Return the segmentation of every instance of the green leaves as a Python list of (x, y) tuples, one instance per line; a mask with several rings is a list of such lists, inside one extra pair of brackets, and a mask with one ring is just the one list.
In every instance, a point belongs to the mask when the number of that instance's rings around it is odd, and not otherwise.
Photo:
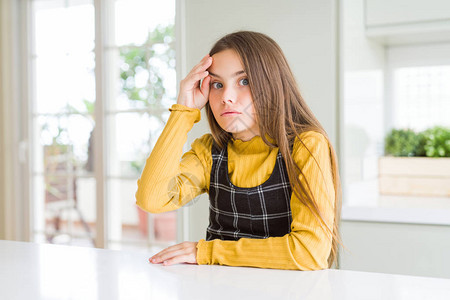
[(387, 136), (385, 140), (385, 153), (395, 156), (415, 156), (421, 150), (417, 149), (422, 142), (421, 139), (423, 138), (410, 129), (393, 129)]
[(171, 24), (164, 26), (162, 25), (157, 27), (152, 31), (148, 33), (147, 41), (141, 45), (129, 45), (120, 48), (120, 57), (121, 61), (120, 70), (120, 75), (122, 92), (127, 96), (132, 106), (145, 107), (157, 110), (163, 108), (161, 102), (166, 95), (166, 91), (163, 80), (163, 69), (174, 69), (175, 63), (174, 25)]
[[(175, 70), (175, 28), (173, 24), (157, 26), (155, 29), (148, 33), (148, 37), (144, 44), (138, 45), (127, 45), (119, 48), (120, 70), (120, 84), (121, 92), (127, 97), (129, 108), (145, 108), (156, 113), (151, 115), (162, 123), (166, 121), (160, 111), (165, 108), (169, 94), (164, 83), (167, 70)], [(135, 160), (130, 162), (130, 168), (138, 174), (141, 172), (146, 160), (148, 153), (143, 153), (141, 149), (136, 148)], [(153, 138), (150, 131), (148, 139), (142, 147), (145, 148), (145, 145), (150, 145)]]
[(426, 154), (426, 156), (431, 157), (450, 157), (450, 129), (442, 127), (436, 126), (436, 127), (429, 129), (424, 132), (426, 142), (425, 143), (424, 147)]
[(394, 129), (385, 137), (385, 154), (395, 156), (417, 156), (440, 157), (450, 157), (450, 129), (438, 126), (436, 126), (425, 131), (417, 133), (410, 129)]

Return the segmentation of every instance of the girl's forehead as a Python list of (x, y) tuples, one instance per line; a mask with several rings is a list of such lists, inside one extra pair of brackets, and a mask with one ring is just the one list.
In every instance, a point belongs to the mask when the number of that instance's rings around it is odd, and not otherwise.
[(217, 53), (212, 56), (213, 59), (212, 64), (209, 69), (209, 71), (215, 74), (222, 76), (230, 76), (235, 73), (244, 70), (241, 60), (239, 56), (235, 51), (231, 49), (227, 49)]

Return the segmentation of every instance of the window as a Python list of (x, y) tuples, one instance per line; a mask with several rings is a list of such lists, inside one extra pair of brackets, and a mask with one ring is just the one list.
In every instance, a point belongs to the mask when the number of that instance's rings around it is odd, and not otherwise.
[[(32, 229), (34, 241), (92, 246), (100, 239), (97, 229), (105, 230), (107, 239), (104, 246), (117, 249), (129, 248), (164, 247), (176, 241), (176, 212), (157, 215), (148, 215), (135, 206), (136, 182), (147, 158), (169, 115), (168, 109), (175, 101), (176, 88), (174, 23), (175, 17), (175, 1), (123, 0), (106, 0), (98, 2), (107, 13), (104, 22), (99, 22), (104, 43), (101, 49), (95, 44), (96, 8), (93, 0), (30, 0), (33, 46), (29, 57), (33, 71), (30, 109), (31, 113), (32, 143), (31, 202), (33, 221)], [(95, 149), (103, 149), (105, 169), (97, 170)], [(101, 57), (102, 67), (95, 65)], [(98, 207), (105, 207), (103, 211), (96, 211)], [(98, 99), (99, 86), (102, 91)], [(98, 201), (105, 204), (98, 206)]]
[(410, 128), (419, 131), (438, 125), (450, 127), (450, 88), (449, 84), (450, 76), (450, 59), (447, 51), (450, 51), (450, 44), (446, 44), (431, 45), (416, 47), (412, 46), (394, 47), (387, 48), (388, 70), (391, 74), (392, 88), (393, 109), (392, 122), (394, 128)]
[[(341, 130), (342, 144), (341, 162), (344, 197), (344, 217), (359, 219), (354, 214), (363, 213), (372, 216), (377, 215), (376, 211), (405, 212), (419, 216), (431, 216), (428, 220), (420, 219), (425, 222), (430, 222), (434, 213), (448, 214), (450, 207), (450, 194), (445, 189), (450, 179), (450, 173), (442, 166), (449, 163), (450, 159), (436, 160), (409, 159), (394, 163), (385, 159), (385, 139), (392, 129), (410, 129), (420, 133), (435, 126), (450, 127), (450, 55), (450, 42), (422, 43), (398, 44), (392, 43), (393, 39), (369, 39), (365, 33), (362, 1), (344, 1), (342, 8), (342, 90), (342, 126)], [(395, 214), (385, 220), (400, 221)], [(345, 214), (346, 209), (355, 213)], [(416, 221), (408, 217), (408, 222)]]

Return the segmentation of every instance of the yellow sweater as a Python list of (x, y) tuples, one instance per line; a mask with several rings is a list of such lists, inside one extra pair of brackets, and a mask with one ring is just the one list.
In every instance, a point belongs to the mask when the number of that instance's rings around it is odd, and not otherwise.
[[(170, 109), (171, 114), (164, 129), (147, 161), (139, 182), (136, 197), (138, 206), (151, 213), (158, 213), (178, 209), (200, 194), (208, 192), (212, 160), (211, 154), (212, 136), (207, 134), (194, 141), (191, 150), (182, 155), (183, 146), (186, 142), (188, 133), (196, 122), (200, 121), (200, 110), (176, 104)], [(266, 268), (308, 270), (328, 268), (327, 259), (331, 250), (332, 236), (323, 229), (309, 210), (293, 195), (290, 201), (292, 216), (291, 232), (282, 237), (270, 237), (266, 239), (258, 239), (242, 238), (237, 241), (214, 240), (210, 241), (200, 240), (197, 246), (197, 264), (216, 264), (234, 266), (246, 266)], [(293, 157), (295, 162), (301, 169), (309, 184), (326, 223), (332, 228), (334, 220), (334, 212), (335, 196), (331, 170), (329, 144), (323, 135), (311, 131), (301, 134), (301, 139), (309, 151), (296, 138), (293, 148)], [(246, 188), (253, 187), (261, 184), (269, 178), (275, 164), (278, 148), (270, 148), (262, 141), (261, 137), (257, 136), (249, 141), (233, 140), (228, 146), (228, 164), (229, 178), (234, 185)], [(301, 177), (303, 183), (305, 178)]]

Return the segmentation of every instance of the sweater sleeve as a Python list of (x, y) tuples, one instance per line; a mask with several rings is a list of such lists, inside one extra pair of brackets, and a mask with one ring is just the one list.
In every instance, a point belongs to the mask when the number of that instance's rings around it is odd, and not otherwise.
[[(242, 238), (237, 241), (223, 241), (218, 239), (210, 241), (200, 240), (197, 246), (197, 263), (202, 264), (215, 264), (235, 266), (245, 266), (267, 268), (305, 270), (314, 270), (328, 268), (327, 260), (331, 250), (332, 239), (331, 234), (324, 229), (308, 208), (302, 204), (298, 198), (293, 194), (290, 202), (293, 221), (291, 225), (291, 232), (282, 237), (270, 237), (266, 239), (256, 239)], [(302, 183), (308, 182), (317, 205), (325, 221), (329, 227), (333, 229), (335, 197), (331, 168), (329, 143), (322, 134), (312, 132), (308, 132), (300, 137), (305, 145), (298, 141), (294, 144), (293, 155), (295, 163), (300, 167), (304, 176), (299, 176)]]
[(183, 147), (187, 139), (187, 134), (192, 128), (194, 124), (200, 120), (200, 111), (197, 109), (192, 109), (182, 105), (176, 104), (170, 109), (171, 113), (164, 129), (147, 160), (140, 178), (137, 183), (138, 187), (136, 194), (136, 204), (145, 211), (153, 213), (159, 213), (178, 209), (206, 190), (208, 186), (209, 176), (207, 179), (205, 170), (210, 156), (210, 145), (212, 142), (210, 135), (206, 135), (194, 141), (191, 149), (182, 156)]

